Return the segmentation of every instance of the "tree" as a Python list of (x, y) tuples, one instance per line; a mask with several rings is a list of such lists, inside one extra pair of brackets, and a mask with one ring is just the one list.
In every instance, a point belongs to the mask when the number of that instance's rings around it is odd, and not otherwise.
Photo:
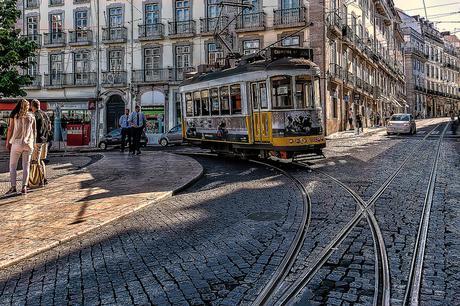
[(0, 96), (7, 97), (25, 96), (26, 94), (22, 87), (31, 83), (32, 77), (22, 73), (22, 71), (26, 71), (33, 62), (29, 59), (35, 56), (35, 51), (37, 47), (36, 43), (20, 34), (20, 29), (16, 28), (17, 19), (22, 15), (16, 5), (18, 0), (0, 0)]

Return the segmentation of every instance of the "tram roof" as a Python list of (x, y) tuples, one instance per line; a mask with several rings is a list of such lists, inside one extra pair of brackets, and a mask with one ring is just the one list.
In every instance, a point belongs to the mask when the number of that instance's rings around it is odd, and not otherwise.
[(294, 58), (286, 57), (273, 61), (258, 61), (251, 63), (245, 64), (231, 68), (219, 71), (201, 74), (185, 80), (182, 82), (181, 86), (189, 85), (199, 83), (201, 82), (214, 80), (230, 76), (244, 74), (242, 73), (261, 71), (281, 70), (294, 69), (302, 69), (307, 70), (318, 67), (316, 64), (309, 60), (301, 58)]

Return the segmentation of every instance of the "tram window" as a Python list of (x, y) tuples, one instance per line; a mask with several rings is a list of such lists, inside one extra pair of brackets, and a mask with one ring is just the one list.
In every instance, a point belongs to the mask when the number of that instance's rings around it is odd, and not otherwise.
[(309, 77), (305, 76), (300, 76), (296, 77), (295, 91), (296, 107), (298, 109), (303, 109), (311, 107), (313, 107), (314, 102), (313, 97), (313, 90), (312, 83)]
[(271, 78), (272, 91), (273, 109), (285, 109), (292, 108), (293, 106), (291, 86), (291, 76), (279, 76)]
[(221, 115), (228, 115), (230, 114), (229, 99), (229, 88), (226, 86), (222, 87), (220, 87), (220, 95), (221, 111)]
[(201, 104), (201, 97), (200, 92), (194, 92), (193, 95), (194, 112), (194, 116), (200, 116)]
[(266, 84), (262, 82), (259, 83), (260, 101), (261, 105), (261, 109), (267, 109), (268, 107), (268, 102), (267, 95)]
[(212, 88), (211, 90), (210, 88), (211, 106), (211, 114), (214, 115), (219, 115), (219, 98), (218, 89), (216, 88)]
[(230, 94), (231, 104), (232, 114), (240, 114), (242, 113), (241, 102), (241, 90), (240, 85), (234, 85), (230, 86)]
[(312, 107), (318, 107), (321, 105), (320, 96), (320, 81), (317, 77), (314, 82), (313, 98)]
[(204, 116), (208, 116), (210, 115), (209, 96), (209, 90), (205, 90), (201, 91), (201, 115)]
[(193, 116), (193, 106), (192, 93), (187, 93), (185, 94), (186, 106), (186, 115), (189, 116)]

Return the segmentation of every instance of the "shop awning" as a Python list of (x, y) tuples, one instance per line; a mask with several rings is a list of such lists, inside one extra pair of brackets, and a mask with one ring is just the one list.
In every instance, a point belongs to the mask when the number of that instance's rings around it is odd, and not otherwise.
[[(0, 99), (0, 111), (12, 111), (16, 105), (19, 100), (19, 99), (17, 100), (9, 99), (5, 101), (5, 99)], [(41, 109), (46, 111), (48, 108), (48, 106), (46, 102), (42, 102), (41, 101), (40, 106)], [(29, 102), (31, 101), (30, 99)]]

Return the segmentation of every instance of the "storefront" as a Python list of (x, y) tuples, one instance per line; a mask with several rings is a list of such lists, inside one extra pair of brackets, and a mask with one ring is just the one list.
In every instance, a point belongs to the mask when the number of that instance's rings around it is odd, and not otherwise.
[[(54, 138), (56, 141), (60, 139), (67, 143), (68, 146), (80, 146), (89, 145), (91, 141), (91, 129), (92, 113), (88, 108), (88, 101), (83, 102), (50, 102), (48, 108), (48, 113), (54, 126), (53, 128), (54, 132)], [(58, 113), (58, 112), (60, 112), (60, 117)]]
[[(0, 124), (4, 127), (2, 132), (6, 133), (9, 116), (10, 116), (11, 112), (15, 107), (19, 100), (20, 99), (0, 99)], [(48, 106), (46, 102), (42, 102), (41, 105), (41, 109), (46, 111), (48, 108)]]
[(146, 127), (146, 135), (148, 139), (148, 144), (158, 144), (161, 134), (165, 132), (165, 96), (162, 92), (154, 90), (146, 92), (141, 96), (141, 105), (142, 111), (146, 117), (147, 122)]

